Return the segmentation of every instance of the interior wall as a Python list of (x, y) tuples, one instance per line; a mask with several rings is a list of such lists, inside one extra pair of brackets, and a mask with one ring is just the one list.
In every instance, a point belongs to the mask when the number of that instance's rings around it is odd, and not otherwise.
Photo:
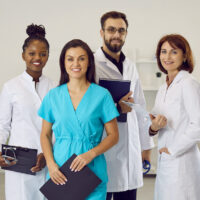
[(112, 10), (117, 10), (126, 13), (129, 22), (128, 35), (123, 51), (132, 59), (137, 59), (146, 58), (152, 60), (154, 57), (156, 45), (161, 36), (170, 33), (179, 33), (187, 38), (193, 50), (196, 62), (195, 76), (199, 79), (200, 71), (199, 67), (200, 61), (200, 31), (199, 24), (200, 14), (199, 10), (200, 6), (200, 1), (196, 0), (185, 1), (179, 0), (115, 0), (103, 0), (99, 1), (91, 0), (78, 1), (62, 0), (53, 1), (45, 0), (38, 0), (32, 1), (28, 0), (12, 1), (0, 0), (0, 56), (1, 60), (0, 75), (0, 88), (9, 79), (21, 73), (25, 68), (25, 64), (21, 57), (23, 43), (27, 36), (25, 32), (26, 26), (32, 23), (43, 24), (46, 28), (47, 34), (46, 36), (50, 44), (50, 55), (49, 60), (45, 69), (45, 74), (55, 80), (59, 80), (59, 68), (58, 61), (60, 52), (65, 43), (74, 38), (80, 38), (89, 44), (94, 52), (102, 43), (99, 32), (100, 28), (100, 18), (103, 13)]

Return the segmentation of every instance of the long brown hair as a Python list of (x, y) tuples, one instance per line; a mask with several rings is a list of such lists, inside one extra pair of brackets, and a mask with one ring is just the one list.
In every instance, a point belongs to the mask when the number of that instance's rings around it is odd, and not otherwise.
[(77, 39), (74, 39), (65, 44), (65, 45), (62, 50), (60, 56), (60, 62), (59, 60), (60, 66), (60, 70), (61, 72), (59, 85), (61, 85), (65, 83), (69, 82), (69, 76), (66, 71), (65, 66), (65, 55), (67, 50), (71, 48), (73, 48), (80, 47), (86, 51), (88, 56), (89, 64), (86, 74), (86, 79), (91, 83), (95, 83), (95, 66), (94, 57), (93, 53), (87, 44), (81, 40)]

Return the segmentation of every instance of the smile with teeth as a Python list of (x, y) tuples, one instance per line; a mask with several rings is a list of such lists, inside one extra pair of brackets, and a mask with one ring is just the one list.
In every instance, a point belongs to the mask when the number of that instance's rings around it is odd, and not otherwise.
[(163, 62), (167, 65), (173, 64), (173, 62), (171, 61), (165, 61)]
[(72, 68), (71, 70), (75, 72), (78, 72), (82, 70), (79, 68)]
[(42, 64), (39, 62), (33, 62), (33, 66), (34, 65), (38, 66)]

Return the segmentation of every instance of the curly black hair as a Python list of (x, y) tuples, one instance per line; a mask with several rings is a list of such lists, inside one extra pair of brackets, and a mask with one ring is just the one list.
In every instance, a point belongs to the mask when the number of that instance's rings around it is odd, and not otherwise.
[(27, 26), (26, 33), (27, 33), (29, 37), (24, 41), (23, 48), (22, 46), (23, 52), (24, 52), (26, 48), (33, 40), (37, 40), (41, 41), (45, 43), (48, 50), (49, 52), (49, 44), (46, 38), (45, 37), (46, 33), (45, 28), (43, 25), (30, 24), (32, 25)]

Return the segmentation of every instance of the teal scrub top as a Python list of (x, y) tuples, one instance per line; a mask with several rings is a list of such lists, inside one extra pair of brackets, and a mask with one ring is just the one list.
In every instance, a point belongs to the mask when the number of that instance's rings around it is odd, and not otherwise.
[[(101, 141), (104, 128), (104, 124), (110, 121), (115, 118), (119, 115), (110, 93), (105, 89), (93, 83), (92, 82), (82, 98), (76, 110), (75, 111), (69, 94), (68, 88), (66, 83), (53, 89), (48, 92), (44, 99), (38, 112), (39, 116), (49, 122), (53, 124), (52, 129), (55, 135), (56, 140), (53, 149), (53, 153), (55, 161), (61, 167), (71, 156), (74, 153), (78, 155), (86, 152), (98, 145)], [(105, 159), (103, 154), (96, 157), (88, 166), (102, 181), (102, 183), (106, 184), (108, 180), (107, 174), (106, 163)]]

